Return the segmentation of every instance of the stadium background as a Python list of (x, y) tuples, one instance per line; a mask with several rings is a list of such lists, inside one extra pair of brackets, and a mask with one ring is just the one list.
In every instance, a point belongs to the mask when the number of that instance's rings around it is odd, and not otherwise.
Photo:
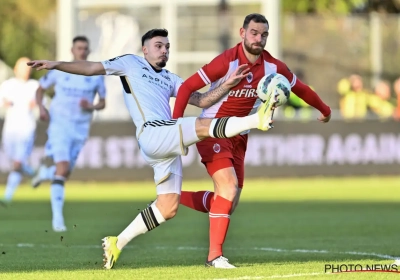
[[(33, 45), (24, 41), (18, 46), (9, 43), (11, 39), (7, 37), (1, 45), (1, 57), (8, 65), (2, 64), (0, 82), (12, 75), (11, 68), (18, 56), (26, 55), (34, 58), (69, 60), (71, 41), (74, 35), (82, 34), (89, 37), (92, 51), (89, 60), (101, 60), (127, 53), (141, 54), (140, 37), (145, 31), (154, 27), (165, 27), (170, 30), (171, 58), (168, 67), (185, 79), (223, 50), (236, 44), (239, 40), (238, 31), (245, 15), (255, 11), (266, 14), (271, 26), (271, 34), (266, 48), (287, 63), (291, 70), (312, 86), (333, 109), (332, 122), (326, 126), (316, 122), (318, 112), (295, 100), (279, 110), (275, 129), (267, 133), (251, 132), (246, 162), (246, 177), (351, 175), (388, 174), (396, 175), (400, 156), (398, 149), (400, 142), (396, 119), (400, 109), (397, 104), (400, 94), (393, 86), (394, 81), (400, 77), (398, 62), (400, 58), (400, 19), (397, 13), (387, 13), (399, 8), (399, 1), (385, 1), (393, 5), (374, 5), (374, 1), (337, 1), (334, 6), (319, 0), (320, 6), (308, 1), (215, 0), (201, 1), (116, 1), (60, 0), (56, 3), (44, 0), (38, 2), (38, 7), (30, 7), (26, 2), (6, 0), (17, 8), (19, 4), (26, 8), (20, 12), (29, 14), (40, 8), (45, 15), (35, 19), (26, 18), (24, 22), (16, 23), (4, 8), (2, 35), (7, 35), (7, 24), (14, 25), (12, 32), (17, 37), (33, 28), (36, 33), (29, 39), (36, 40)], [(71, 177), (80, 180), (102, 180), (106, 179), (137, 180), (151, 178), (151, 171), (138, 155), (133, 125), (123, 102), (121, 86), (118, 77), (107, 77), (106, 82), (108, 93), (106, 109), (95, 115), (92, 134), (79, 158), (77, 168)], [(195, 149), (191, 147), (190, 155), (185, 158), (185, 178), (207, 178)], [(46, 125), (40, 122), (36, 144), (31, 160), (33, 166), (37, 166), (43, 151)], [(382, 79), (390, 85), (390, 98), (382, 98), (374, 91), (374, 87)], [(351, 90), (349, 76), (358, 73), (364, 82), (360, 93)], [(4, 154), (0, 150), (0, 181), (4, 182), (10, 165)], [(199, 109), (189, 105), (185, 115), (199, 115)], [(389, 114), (375, 108), (387, 106)], [(37, 79), (45, 72), (33, 72)], [(366, 102), (360, 97), (365, 95), (371, 100)], [(357, 115), (357, 108), (364, 112)]]

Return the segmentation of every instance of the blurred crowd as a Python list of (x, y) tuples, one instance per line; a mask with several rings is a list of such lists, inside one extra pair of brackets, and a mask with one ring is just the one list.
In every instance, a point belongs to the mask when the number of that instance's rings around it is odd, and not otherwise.
[[(363, 120), (369, 118), (385, 120), (394, 119), (400, 122), (400, 77), (393, 82), (393, 84), (386, 80), (379, 80), (373, 88), (367, 88), (364, 84), (363, 77), (357, 74), (353, 74), (340, 80), (337, 84), (337, 92), (339, 95), (339, 105), (340, 117), (346, 120)], [(286, 118), (294, 118), (306, 120), (310, 119), (312, 113), (312, 109), (309, 105), (292, 93), (284, 109), (284, 114)], [(304, 81), (303, 73), (299, 71), (297, 76)]]
[(364, 119), (370, 116), (382, 119), (391, 119), (400, 120), (400, 78), (394, 81), (393, 86), (388, 80), (379, 80), (372, 89), (364, 87), (363, 77), (354, 74), (349, 77), (341, 79), (338, 83), (337, 91), (340, 95), (340, 101), (339, 106), (342, 118), (351, 120)]

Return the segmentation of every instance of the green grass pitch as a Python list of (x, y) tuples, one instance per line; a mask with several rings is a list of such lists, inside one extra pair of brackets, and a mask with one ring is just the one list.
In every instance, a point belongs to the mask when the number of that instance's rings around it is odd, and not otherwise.
[[(66, 201), (64, 209), (68, 231), (64, 233), (52, 233), (50, 218), (49, 185), (45, 184), (35, 191), (25, 184), (18, 189), (13, 204), (7, 208), (0, 208), (0, 279), (200, 279), (273, 279), (277, 278), (314, 279), (400, 279), (400, 273), (352, 273), (330, 274), (324, 273), (325, 264), (393, 264), (392, 256), (400, 256), (400, 177), (340, 178), (246, 180), (240, 205), (231, 217), (230, 230), (226, 240), (224, 253), (238, 269), (232, 270), (217, 270), (204, 267), (208, 244), (208, 216), (184, 207), (180, 208), (176, 217), (155, 230), (137, 238), (123, 252), (114, 270), (108, 271), (102, 269), (102, 259), (101, 238), (107, 235), (118, 235), (147, 204), (154, 199), (155, 189), (151, 182), (118, 183), (86, 183), (72, 182), (66, 184)], [(195, 190), (210, 189), (212, 185), (210, 180), (194, 182), (184, 181), (184, 190)], [(4, 192), (4, 186), (0, 186), (0, 192)]]

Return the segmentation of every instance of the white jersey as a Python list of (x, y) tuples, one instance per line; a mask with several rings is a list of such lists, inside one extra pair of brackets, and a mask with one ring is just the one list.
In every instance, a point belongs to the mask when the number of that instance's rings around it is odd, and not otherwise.
[(36, 91), (39, 85), (38, 81), (32, 79), (25, 81), (16, 78), (12, 78), (3, 82), (0, 87), (0, 101), (11, 104), (6, 113), (3, 131), (4, 134), (12, 133), (23, 137), (31, 135), (35, 132), (36, 126), (36, 121), (33, 109), (35, 102)]
[(49, 113), (50, 113), (50, 118), (59, 120), (77, 122), (90, 124), (92, 117), (92, 112), (82, 110), (80, 106), (80, 101), (84, 99), (88, 100), (91, 105), (93, 102), (97, 92), (101, 98), (105, 98), (106, 92), (103, 76), (93, 76), (89, 77), (80, 75), (71, 74), (56, 70), (51, 70), (39, 80), (40, 85), (43, 89), (47, 89), (55, 85), (55, 95), (51, 101)]
[(172, 119), (171, 110), (169, 103), (170, 97), (176, 97), (179, 88), (183, 81), (180, 77), (164, 69), (157, 71), (143, 58), (132, 54), (128, 54), (108, 60), (102, 62), (107, 75), (115, 75), (120, 77), (125, 93), (125, 101), (133, 121), (137, 128), (136, 136), (138, 137), (144, 123), (148, 121), (157, 120), (168, 120)]

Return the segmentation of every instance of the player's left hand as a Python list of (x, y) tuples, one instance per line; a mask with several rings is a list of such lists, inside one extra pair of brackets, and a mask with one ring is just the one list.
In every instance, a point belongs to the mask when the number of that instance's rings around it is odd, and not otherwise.
[(84, 110), (88, 111), (92, 111), (93, 109), (93, 105), (89, 103), (90, 102), (86, 99), (82, 99), (80, 102), (80, 107)]
[(29, 62), (28, 61), (27, 65), (33, 67), (31, 68), (35, 68), (37, 70), (41, 70), (45, 69), (50, 70), (55, 68), (55, 67), (60, 63), (56, 61), (38, 60), (34, 60)]
[(321, 115), (318, 119), (320, 122), (325, 123), (329, 122), (331, 118), (331, 114), (330, 114), (327, 116), (325, 116), (321, 114)]
[(224, 86), (229, 87), (227, 88), (232, 88), (238, 84), (241, 80), (247, 76), (250, 70), (250, 69), (247, 64), (243, 64), (239, 66), (238, 67), (230, 76), (226, 82), (224, 82)]

